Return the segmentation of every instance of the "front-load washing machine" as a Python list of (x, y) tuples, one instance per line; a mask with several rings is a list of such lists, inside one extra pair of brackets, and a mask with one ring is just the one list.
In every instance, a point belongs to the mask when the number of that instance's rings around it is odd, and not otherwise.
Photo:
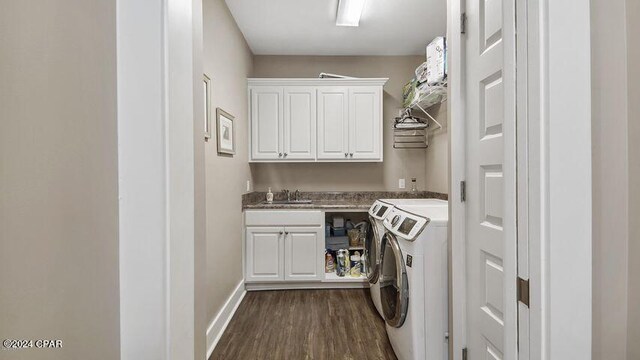
[(372, 241), (365, 244), (366, 273), (370, 286), (370, 292), (372, 300), (380, 316), (384, 318), (382, 307), (380, 300), (379, 269), (381, 251), (381, 242), (386, 230), (383, 224), (383, 220), (390, 214), (392, 209), (396, 206), (407, 207), (442, 206), (447, 207), (449, 202), (437, 199), (414, 198), (412, 199), (388, 199), (376, 200), (369, 209), (370, 222), (373, 230), (373, 237)]
[(373, 237), (368, 238), (372, 241), (365, 242), (365, 251), (366, 273), (370, 286), (370, 291), (372, 300), (380, 316), (384, 317), (380, 300), (379, 284), (378, 280), (379, 276), (380, 252), (381, 244), (381, 240), (385, 232), (383, 221), (393, 208), (393, 205), (385, 201), (376, 200), (369, 210), (369, 214)]
[(396, 205), (383, 221), (386, 232), (382, 239), (379, 282), (382, 307), (389, 339), (399, 360), (446, 360), (448, 356), (447, 251), (447, 237), (448, 207), (440, 205)]

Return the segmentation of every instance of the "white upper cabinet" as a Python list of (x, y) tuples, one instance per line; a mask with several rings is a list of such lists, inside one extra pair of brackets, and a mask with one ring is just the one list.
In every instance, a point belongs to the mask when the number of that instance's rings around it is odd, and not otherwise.
[(293, 86), (284, 87), (284, 116), (283, 139), (284, 143), (283, 156), (285, 160), (315, 160), (316, 156), (316, 89), (313, 87)]
[(383, 161), (383, 133), (382, 105), (383, 87), (388, 79), (249, 79), (250, 105), (250, 162), (334, 162), (353, 161), (370, 162)]
[(382, 128), (381, 124), (382, 112), (382, 89), (378, 87), (366, 87), (354, 87), (349, 90), (349, 158), (359, 160), (377, 160), (382, 158)]
[(349, 100), (348, 96), (349, 90), (347, 87), (322, 87), (318, 89), (318, 135), (317, 139), (318, 145), (318, 159), (323, 160), (343, 160), (347, 159), (349, 150), (349, 115), (348, 111), (349, 105)]
[(283, 157), (283, 139), (282, 135), (283, 123), (283, 88), (275, 86), (264, 86), (250, 89), (251, 107), (251, 153), (251, 158), (255, 160), (276, 160)]

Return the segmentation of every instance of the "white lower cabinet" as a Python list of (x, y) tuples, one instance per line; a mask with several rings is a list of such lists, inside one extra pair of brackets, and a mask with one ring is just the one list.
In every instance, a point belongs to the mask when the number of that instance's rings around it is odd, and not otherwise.
[(299, 282), (320, 281), (324, 280), (324, 247), (323, 214), (319, 211), (246, 211), (245, 216), (245, 253), (245, 281), (249, 283), (295, 281)]
[(324, 255), (324, 238), (320, 227), (302, 227), (300, 228), (285, 228), (285, 238), (284, 255), (285, 263), (284, 276), (285, 280), (306, 280), (304, 281), (322, 280), (324, 276), (324, 268), (323, 263), (317, 260), (322, 259)]
[(246, 249), (247, 253), (246, 260), (247, 269), (246, 276), (246, 281), (280, 281), (284, 279), (283, 245), (284, 229), (281, 227), (247, 227), (246, 232)]

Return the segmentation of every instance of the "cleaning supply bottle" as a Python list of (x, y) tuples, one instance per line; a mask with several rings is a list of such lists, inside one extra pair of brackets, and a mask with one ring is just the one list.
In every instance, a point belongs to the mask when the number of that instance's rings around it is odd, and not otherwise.
[(266, 200), (268, 203), (272, 203), (274, 198), (274, 194), (272, 192), (270, 186), (266, 195)]
[(368, 269), (367, 268), (366, 257), (367, 251), (365, 250), (364, 249), (363, 253), (360, 258), (361, 269), (361, 273), (363, 274), (367, 274)]
[(327, 273), (331, 273), (335, 271), (335, 265), (333, 257), (331, 253), (327, 252), (326, 251), (325, 260), (325, 272)]
[(361, 258), (360, 254), (357, 250), (350, 258), (351, 262), (351, 266), (350, 273), (351, 277), (360, 277), (361, 275)]

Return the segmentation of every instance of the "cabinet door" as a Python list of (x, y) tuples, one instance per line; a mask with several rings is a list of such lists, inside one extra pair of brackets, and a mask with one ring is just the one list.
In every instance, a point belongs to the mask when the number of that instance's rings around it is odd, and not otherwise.
[(283, 119), (283, 87), (259, 86), (251, 88), (251, 160), (268, 160), (281, 159), (283, 155), (282, 133)]
[(284, 88), (284, 149), (283, 158), (286, 160), (290, 159), (295, 160), (314, 160), (316, 156), (316, 91), (314, 87), (291, 86)]
[(349, 152), (348, 139), (348, 88), (344, 87), (318, 87), (318, 145), (318, 159), (331, 160), (346, 160)]
[(246, 281), (282, 281), (284, 278), (283, 273), (284, 269), (283, 262), (283, 247), (284, 229), (281, 227), (247, 227), (246, 234), (247, 253), (246, 260)]
[(350, 87), (349, 94), (349, 158), (361, 160), (382, 160), (382, 105), (381, 101), (382, 89), (379, 87), (364, 87)]
[(292, 281), (290, 280), (318, 281), (322, 280), (324, 276), (324, 239), (321, 227), (301, 227), (297, 228), (287, 227), (285, 230), (285, 280)]

